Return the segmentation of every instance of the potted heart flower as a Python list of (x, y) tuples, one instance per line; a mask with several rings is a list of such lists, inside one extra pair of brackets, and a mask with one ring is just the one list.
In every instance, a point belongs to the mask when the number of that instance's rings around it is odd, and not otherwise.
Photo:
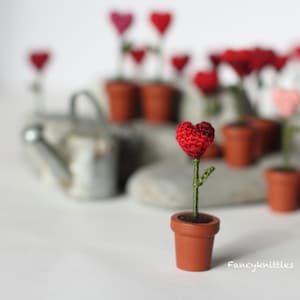
[(237, 106), (239, 115), (239, 119), (233, 123), (225, 125), (222, 129), (224, 140), (224, 155), (226, 163), (231, 167), (245, 167), (252, 163), (253, 160), (255, 131), (242, 117), (249, 111), (249, 107), (243, 86), (244, 78), (251, 73), (251, 51), (244, 49), (241, 50), (227, 50), (220, 55), (221, 62), (230, 65), (238, 76), (239, 80), (238, 84), (232, 89), (236, 96)]
[[(217, 70), (213, 69), (212, 70), (200, 71), (196, 72), (193, 77), (193, 82), (197, 89), (202, 93), (205, 98), (205, 105), (204, 114), (206, 118), (211, 119), (218, 116), (222, 109), (221, 104), (218, 97), (219, 87), (219, 82)], [(201, 158), (207, 158), (207, 159), (219, 157), (222, 151), (221, 147), (216, 143), (212, 143), (214, 144), (210, 145)]]
[[(280, 124), (275, 120), (264, 118), (259, 116), (257, 106), (260, 99), (257, 96), (256, 99), (253, 99), (251, 113), (244, 116), (244, 120), (252, 127), (254, 128), (256, 133), (254, 147), (254, 157), (258, 158), (273, 151), (278, 149), (279, 141), (278, 137), (280, 129)], [(251, 49), (251, 66), (252, 74), (256, 80), (257, 84), (258, 90), (260, 89), (262, 85), (261, 74), (264, 69), (269, 66), (273, 66), (276, 59), (276, 53), (271, 49), (264, 48), (260, 47), (255, 48)]]
[(296, 111), (300, 103), (300, 95), (298, 91), (294, 90), (287, 90), (278, 88), (273, 90), (273, 101), (282, 119), (282, 147), (283, 165), (273, 168), (268, 168), (265, 172), (265, 176), (267, 184), (267, 201), (269, 206), (273, 211), (282, 212), (288, 212), (297, 209), (299, 205), (300, 189), (300, 174), (298, 170), (290, 165), (290, 153), (289, 144), (292, 136), (296, 131), (300, 131), (298, 127), (291, 126), (289, 123), (289, 119)]
[(45, 107), (44, 106), (44, 95), (43, 76), (44, 70), (50, 59), (50, 52), (42, 50), (43, 51), (35, 51), (31, 53), (30, 52), (29, 59), (31, 64), (35, 70), (36, 72), (36, 77), (33, 82), (31, 86), (31, 90), (34, 95), (35, 100), (34, 109), (34, 110), (36, 114), (40, 114), (44, 112)]
[(214, 129), (209, 123), (204, 122), (194, 125), (189, 122), (181, 122), (176, 129), (176, 139), (179, 145), (182, 149), (193, 161), (193, 208), (192, 212), (183, 212), (177, 213), (171, 216), (171, 227), (175, 234), (176, 263), (178, 268), (188, 271), (204, 271), (209, 269), (211, 265), (211, 261), (214, 239), (215, 234), (219, 231), (220, 221), (217, 217), (199, 212), (198, 207), (198, 188), (203, 185), (215, 168), (209, 166), (200, 177), (199, 172), (199, 163), (202, 156), (206, 150), (214, 141)]
[(172, 15), (167, 12), (152, 12), (150, 15), (150, 21), (158, 33), (160, 41), (158, 47), (150, 47), (150, 50), (156, 55), (157, 59), (157, 78), (151, 82), (143, 84), (141, 87), (142, 107), (144, 117), (147, 122), (152, 123), (163, 123), (171, 120), (173, 113), (173, 101), (175, 89), (172, 84), (169, 83), (162, 80), (162, 68), (163, 64), (162, 45), (166, 33), (171, 23), (172, 19)]
[(126, 41), (124, 36), (126, 32), (130, 27), (133, 22), (133, 15), (130, 13), (123, 13), (114, 11), (110, 13), (110, 20), (117, 32), (119, 37), (119, 49), (118, 70), (118, 74), (115, 78), (110, 80), (106, 82), (106, 89), (108, 96), (109, 103), (110, 119), (112, 122), (121, 123), (128, 122), (134, 117), (136, 108), (137, 87), (133, 82), (125, 78), (123, 72), (123, 65), (125, 56), (130, 50), (130, 44)]

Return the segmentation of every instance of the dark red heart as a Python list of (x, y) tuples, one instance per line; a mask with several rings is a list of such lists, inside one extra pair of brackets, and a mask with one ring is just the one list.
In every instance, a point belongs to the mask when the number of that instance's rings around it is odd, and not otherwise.
[(172, 20), (172, 14), (170, 13), (154, 12), (150, 14), (150, 20), (151, 22), (160, 34), (160, 35), (164, 35), (164, 34), (168, 28)]
[(188, 63), (190, 59), (190, 56), (188, 55), (179, 55), (171, 57), (171, 63), (173, 67), (174, 67), (177, 72), (181, 72), (185, 68)]
[(36, 69), (38, 71), (42, 71), (44, 68), (46, 64), (50, 57), (50, 53), (43, 51), (39, 51), (41, 52), (35, 52), (31, 54), (30, 55), (30, 60), (32, 64)]
[(285, 66), (288, 61), (289, 57), (286, 55), (275, 55), (275, 57), (273, 59), (272, 64), (274, 68), (278, 71), (279, 71)]
[(130, 13), (122, 13), (114, 11), (110, 13), (110, 18), (115, 27), (120, 35), (124, 35), (122, 34), (129, 28), (133, 21), (133, 15)]
[(178, 143), (182, 149), (187, 155), (193, 159), (200, 159), (208, 147), (213, 143), (214, 139), (214, 129), (209, 122), (202, 122), (194, 125), (190, 122), (185, 121), (178, 124), (176, 131), (176, 139)]
[(145, 57), (146, 53), (146, 49), (144, 48), (133, 48), (135, 49), (131, 49), (130, 54), (136, 64), (141, 64), (143, 61)]

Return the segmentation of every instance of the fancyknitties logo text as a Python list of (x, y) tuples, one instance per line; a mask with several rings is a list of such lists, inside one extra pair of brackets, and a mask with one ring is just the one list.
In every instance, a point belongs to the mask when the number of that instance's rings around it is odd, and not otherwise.
[(248, 270), (252, 272), (256, 272), (258, 270), (287, 270), (294, 269), (294, 263), (280, 260), (272, 260), (270, 261), (266, 261), (258, 262), (260, 261), (254, 262), (240, 262), (230, 261), (227, 263), (227, 267), (232, 269), (239, 270)]

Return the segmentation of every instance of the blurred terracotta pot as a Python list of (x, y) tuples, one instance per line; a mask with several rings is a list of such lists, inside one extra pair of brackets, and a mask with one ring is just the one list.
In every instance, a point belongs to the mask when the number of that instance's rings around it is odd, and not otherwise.
[(227, 125), (222, 128), (222, 131), (224, 139), (224, 157), (226, 162), (230, 167), (234, 167), (238, 168), (245, 167), (249, 165), (253, 162), (254, 140), (255, 142), (255, 130), (249, 126), (244, 124), (233, 124), (231, 125)]
[(153, 83), (151, 84), (145, 84), (141, 86), (142, 108), (143, 114), (146, 121), (150, 123), (164, 123), (169, 121), (172, 119), (174, 107), (174, 103), (173, 98), (175, 94), (175, 88), (171, 85), (163, 83)]
[(249, 125), (255, 129), (256, 133), (254, 146), (254, 154), (255, 158), (258, 158), (273, 151), (278, 150), (278, 146), (280, 145), (280, 123), (273, 120), (267, 119), (247, 115), (244, 119)]
[(221, 157), (222, 153), (222, 147), (219, 145), (215, 143), (214, 143), (210, 145), (202, 156), (201, 159), (212, 159)]
[(265, 176), (267, 185), (267, 201), (269, 206), (273, 211), (282, 212), (288, 212), (296, 210), (299, 206), (300, 188), (300, 175), (299, 171), (292, 169), (275, 168), (271, 169), (267, 169), (265, 172)]
[(127, 122), (133, 119), (134, 115), (135, 117), (137, 102), (137, 87), (134, 83), (125, 81), (109, 81), (106, 85), (106, 90), (108, 95), (109, 105), (110, 119), (112, 122), (121, 123)]
[(171, 220), (171, 227), (175, 234), (176, 265), (180, 269), (187, 271), (205, 271), (211, 268), (211, 260), (215, 234), (219, 231), (220, 221), (217, 217), (205, 214), (199, 214), (199, 216), (202, 220), (202, 222), (195, 223), (191, 222), (192, 213), (188, 212), (182, 212), (172, 215)]

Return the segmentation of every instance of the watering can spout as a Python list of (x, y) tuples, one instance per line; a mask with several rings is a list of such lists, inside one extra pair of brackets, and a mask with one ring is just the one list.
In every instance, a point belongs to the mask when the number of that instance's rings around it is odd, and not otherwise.
[(53, 175), (58, 181), (60, 183), (64, 185), (68, 185), (72, 180), (72, 176), (68, 166), (62, 157), (56, 149), (49, 143), (48, 143), (44, 137), (43, 130), (43, 126), (40, 124), (36, 124), (26, 127), (23, 131), (23, 139), (27, 145), (33, 148), (42, 161), (48, 166), (50, 170)]

